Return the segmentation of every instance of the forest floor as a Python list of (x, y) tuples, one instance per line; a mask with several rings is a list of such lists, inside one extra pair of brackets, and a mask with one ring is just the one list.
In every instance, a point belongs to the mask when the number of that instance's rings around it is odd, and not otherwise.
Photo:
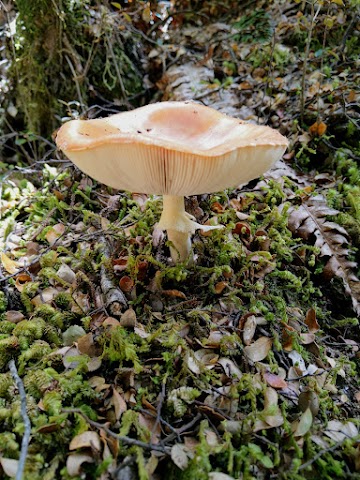
[[(281, 161), (262, 177), (236, 189), (186, 199), (187, 210), (201, 223), (209, 221), (224, 225), (224, 229), (194, 235), (195, 265), (171, 265), (166, 236), (154, 228), (162, 210), (162, 198), (113, 190), (84, 175), (56, 150), (53, 140), (13, 129), (2, 136), (3, 153), (0, 168), (0, 479), (14, 478), (22, 469), (26, 480), (79, 479), (182, 479), (211, 480), (242, 479), (360, 479), (360, 376), (359, 365), (360, 265), (359, 4), (340, 0), (323, 2), (247, 2), (196, 2), (197, 9), (185, 1), (171, 13), (165, 1), (157, 13), (143, 3), (123, 8), (114, 1), (107, 12), (116, 23), (141, 37), (145, 86), (153, 100), (194, 100), (250, 122), (270, 125), (289, 138), (291, 145)], [(92, 117), (110, 111), (109, 103), (91, 108)], [(6, 113), (16, 118), (16, 105), (10, 104)], [(77, 116), (76, 105), (68, 116)], [(119, 110), (119, 100), (110, 107)]]

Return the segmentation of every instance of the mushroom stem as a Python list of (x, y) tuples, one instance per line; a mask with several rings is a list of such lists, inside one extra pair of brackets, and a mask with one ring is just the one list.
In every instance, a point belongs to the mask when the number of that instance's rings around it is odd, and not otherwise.
[(159, 223), (158, 228), (167, 231), (168, 238), (172, 243), (173, 246), (170, 249), (171, 257), (174, 263), (183, 262), (189, 259), (190, 264), (192, 262), (191, 235), (198, 229), (206, 230), (205, 231), (224, 227), (222, 225), (218, 226), (204, 226), (194, 221), (192, 216), (185, 211), (184, 196), (163, 195), (163, 209)]
[(183, 262), (190, 256), (191, 248), (191, 240), (190, 235), (196, 230), (191, 224), (192, 222), (185, 210), (184, 196), (163, 195), (163, 209), (158, 227), (167, 231), (168, 240), (172, 242), (173, 246), (170, 249), (171, 257), (174, 263)]
[(177, 230), (171, 229), (167, 229), (167, 235), (168, 239), (172, 244), (174, 246), (170, 246), (170, 252), (173, 263), (183, 262), (188, 259), (190, 264), (193, 262), (193, 256), (191, 246), (191, 235), (187, 232), (181, 232)]

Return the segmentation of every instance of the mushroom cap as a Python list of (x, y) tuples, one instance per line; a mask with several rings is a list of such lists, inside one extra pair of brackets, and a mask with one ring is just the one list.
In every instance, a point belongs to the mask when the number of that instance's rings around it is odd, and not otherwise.
[(283, 154), (288, 144), (287, 139), (275, 130), (268, 127), (245, 123), (240, 120), (223, 114), (211, 108), (193, 102), (161, 102), (141, 107), (134, 110), (113, 115), (103, 119), (70, 121), (63, 125), (57, 133), (56, 142), (58, 146), (82, 171), (99, 181), (113, 188), (151, 194), (185, 196), (219, 191), (245, 183), (259, 176), (271, 167)]

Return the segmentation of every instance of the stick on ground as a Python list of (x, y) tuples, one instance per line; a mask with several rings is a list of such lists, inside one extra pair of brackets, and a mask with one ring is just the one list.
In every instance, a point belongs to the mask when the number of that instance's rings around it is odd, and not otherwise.
[(26, 396), (25, 388), (21, 379), (18, 374), (17, 368), (14, 360), (11, 360), (8, 364), (9, 369), (18, 389), (21, 401), (21, 413), (24, 423), (25, 428), (24, 433), (22, 440), (20, 456), (16, 476), (16, 480), (22, 480), (26, 461), (30, 438), (31, 432), (31, 423), (29, 417), (27, 413)]

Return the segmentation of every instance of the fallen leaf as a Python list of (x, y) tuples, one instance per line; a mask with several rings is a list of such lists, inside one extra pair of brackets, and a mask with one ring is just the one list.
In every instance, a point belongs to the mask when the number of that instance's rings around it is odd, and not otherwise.
[(95, 460), (92, 456), (84, 454), (72, 454), (68, 456), (66, 464), (67, 472), (70, 476), (79, 476), (81, 473), (81, 467), (83, 463), (94, 463)]
[(317, 415), (319, 411), (319, 404), (320, 406), (319, 398), (315, 391), (311, 390), (306, 390), (302, 392), (301, 392), (298, 399), (298, 405), (301, 411), (305, 412), (309, 408), (313, 416)]
[(69, 446), (69, 450), (73, 450), (81, 448), (92, 448), (100, 452), (101, 450), (101, 441), (99, 436), (97, 432), (91, 431), (86, 431), (82, 433), (75, 436), (71, 441)]
[(310, 429), (312, 425), (313, 421), (313, 416), (311, 411), (308, 407), (305, 412), (301, 415), (300, 419), (296, 427), (294, 434), (295, 437), (303, 437)]
[(3, 251), (0, 255), (1, 262), (6, 272), (12, 275), (16, 273), (18, 271), (19, 267), (19, 263), (15, 261), (10, 259)]
[(175, 465), (182, 470), (184, 470), (188, 467), (189, 457), (187, 456), (186, 449), (185, 445), (179, 444), (175, 444), (171, 449), (171, 458)]
[(354, 423), (350, 422), (344, 423), (339, 422), (341, 421), (334, 420), (330, 420), (324, 432), (327, 436), (336, 442), (340, 442), (348, 438), (353, 438), (358, 436), (359, 434), (358, 430)]
[(272, 344), (272, 339), (264, 336), (261, 337), (252, 344), (248, 346), (244, 347), (244, 352), (248, 359), (253, 362), (258, 362), (264, 360), (270, 351)]
[(18, 468), (19, 461), (14, 459), (7, 458), (1, 457), (0, 459), (0, 463), (6, 475), (12, 478), (15, 478)]
[(16, 289), (20, 292), (23, 290), (25, 285), (32, 280), (30, 276), (27, 274), (20, 274), (16, 276), (15, 281), (15, 285)]
[(63, 224), (59, 223), (49, 229), (46, 234), (45, 237), (49, 244), (52, 245), (56, 242), (58, 238), (62, 236), (65, 231), (65, 227)]
[(267, 383), (270, 386), (274, 388), (281, 389), (286, 388), (288, 384), (287, 383), (284, 379), (277, 375), (269, 372), (265, 372), (263, 375), (264, 379)]
[(217, 282), (214, 287), (214, 290), (216, 294), (221, 294), (228, 284), (227, 282), (223, 281), (219, 282)]
[(122, 415), (127, 409), (127, 405), (124, 399), (120, 393), (114, 388), (113, 389), (112, 404), (114, 408), (115, 412), (115, 416), (118, 421)]
[(219, 472), (210, 472), (209, 475), (209, 480), (235, 480), (234, 477), (232, 477), (226, 474)]
[(250, 315), (246, 320), (243, 329), (243, 340), (245, 344), (246, 345), (250, 345), (255, 333), (257, 325), (256, 317), (254, 315)]
[(309, 132), (314, 136), (321, 136), (325, 133), (327, 129), (327, 125), (323, 122), (319, 122), (317, 121), (309, 127)]
[(13, 323), (18, 323), (24, 319), (25, 318), (23, 314), (19, 311), (10, 310), (5, 313), (5, 317), (6, 321)]
[(170, 289), (172, 290), (162, 290), (163, 295), (170, 297), (177, 298), (186, 299), (186, 295), (182, 292), (178, 290), (174, 289)]
[(136, 315), (135, 311), (131, 308), (130, 308), (124, 312), (121, 316), (120, 323), (121, 326), (130, 328), (134, 328), (136, 324)]
[(128, 293), (134, 288), (134, 281), (128, 276), (124, 276), (120, 279), (119, 284), (120, 288), (123, 292)]
[(89, 356), (90, 358), (99, 356), (101, 353), (101, 347), (97, 344), (94, 341), (93, 335), (90, 331), (89, 333), (82, 336), (77, 339), (77, 345), (80, 352), (81, 353)]
[(311, 308), (311, 309), (308, 310), (306, 314), (305, 323), (308, 326), (310, 334), (311, 333), (316, 333), (318, 330), (319, 332), (320, 327), (317, 321), (316, 314), (315, 310)]
[(55, 297), (59, 294), (59, 289), (57, 289), (53, 287), (49, 287), (42, 290), (40, 294), (35, 296), (31, 301), (32, 304), (37, 307), (43, 304), (47, 304), (52, 302)]

